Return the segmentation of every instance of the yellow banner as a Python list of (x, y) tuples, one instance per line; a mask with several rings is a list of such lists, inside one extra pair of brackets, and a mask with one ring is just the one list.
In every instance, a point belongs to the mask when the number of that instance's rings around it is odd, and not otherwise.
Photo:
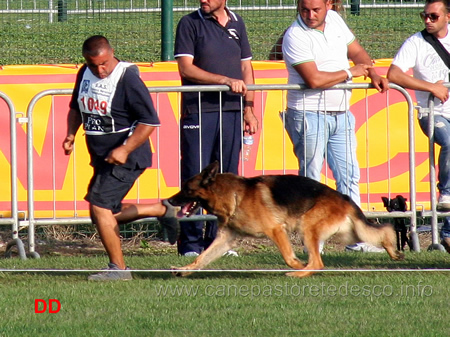
[[(375, 90), (363, 90), (355, 89), (352, 94), (351, 109), (356, 118), (357, 154), (361, 169), (361, 194), (363, 210), (383, 210), (381, 196), (409, 195), (408, 125), (407, 104), (403, 96), (393, 89), (386, 94), (380, 94)], [(83, 198), (92, 173), (82, 131), (78, 134), (76, 142), (77, 157), (64, 155), (61, 145), (66, 133), (66, 119), (70, 95), (49, 97), (40, 100), (33, 111), (35, 215), (39, 217), (56, 217), (87, 216), (87, 204)], [(147, 170), (125, 200), (145, 202), (167, 197), (177, 192), (179, 184), (179, 138), (178, 134), (179, 108), (179, 94), (175, 93), (151, 94), (163, 125), (150, 137), (154, 154), (153, 167)], [(292, 144), (283, 128), (279, 113), (285, 108), (285, 91), (256, 92), (255, 111), (262, 125), (261, 131), (256, 135), (253, 156), (241, 168), (244, 175), (249, 176), (264, 174), (298, 174), (298, 163), (293, 153)], [(0, 91), (6, 94), (13, 102), (17, 113), (25, 116), (29, 103), (36, 94), (48, 89), (72, 89), (79, 65), (4, 66), (0, 70)], [(0, 215), (10, 217), (11, 188), (10, 173), (11, 166), (9, 112), (6, 104), (0, 99), (0, 173), (3, 179), (0, 188)], [(417, 202), (428, 207), (429, 195), (428, 162), (428, 141), (415, 121), (415, 141)], [(181, 84), (176, 63), (172, 62), (138, 63), (142, 79), (148, 87), (177, 86)], [(19, 210), (27, 211), (26, 124), (17, 124), (18, 191)], [(283, 61), (253, 62), (256, 84), (287, 84), (287, 73)], [(376, 60), (375, 66), (381, 75), (385, 75), (392, 60)], [(334, 182), (330, 171), (324, 167), (322, 181), (334, 188)]]

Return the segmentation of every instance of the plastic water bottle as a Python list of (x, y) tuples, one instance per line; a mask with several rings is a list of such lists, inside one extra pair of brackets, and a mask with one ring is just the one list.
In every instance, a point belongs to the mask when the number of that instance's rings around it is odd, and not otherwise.
[(243, 138), (243, 157), (244, 161), (248, 161), (250, 157), (251, 151), (252, 146), (254, 142), (253, 136), (251, 135), (245, 135)]

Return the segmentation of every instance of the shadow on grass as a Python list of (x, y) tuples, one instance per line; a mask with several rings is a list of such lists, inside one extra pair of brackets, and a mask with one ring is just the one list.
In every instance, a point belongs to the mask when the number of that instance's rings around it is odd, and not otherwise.
[[(338, 252), (340, 253), (328, 253), (322, 256), (323, 261), (325, 265), (325, 269), (347, 269), (351, 270), (366, 269), (370, 270), (375, 269), (398, 270), (410, 269), (414, 270), (427, 269), (450, 269), (450, 255), (443, 252), (424, 252), (418, 253), (406, 252), (405, 260), (401, 261), (392, 261), (386, 253), (380, 253)], [(211, 264), (205, 269), (218, 271), (194, 272), (186, 278), (193, 279), (220, 278), (253, 279), (264, 277), (284, 275), (284, 270), (290, 269), (284, 262), (281, 255), (277, 252), (265, 252), (246, 254), (238, 258), (222, 258)], [(177, 278), (182, 279), (185, 277), (178, 277), (168, 272), (169, 273), (138, 273), (140, 278)], [(308, 256), (302, 253), (296, 256), (306, 264)], [(174, 264), (178, 266), (185, 265), (178, 260)], [(186, 265), (193, 260), (184, 258)], [(272, 270), (283, 270), (278, 273)]]
[[(450, 254), (442, 252), (430, 252), (424, 251), (419, 253), (406, 252), (404, 261), (392, 261), (386, 253), (333, 252), (326, 253), (322, 257), (326, 270), (349, 270), (372, 269), (401, 270), (410, 269), (414, 270), (427, 269), (450, 269)], [(206, 267), (209, 271), (194, 272), (185, 279), (206, 279), (210, 278), (233, 279), (254, 279), (278, 277), (284, 275), (284, 270), (290, 270), (284, 261), (280, 253), (275, 249), (270, 251), (242, 253), (240, 257), (223, 257)], [(96, 273), (95, 266), (103, 266), (104, 257), (100, 257), (98, 261), (87, 258), (56, 257), (50, 259), (17, 261), (5, 260), (4, 268), (10, 268), (8, 272), (0, 273), (0, 279), (7, 279), (11, 276), (21, 274), (25, 278), (31, 275), (42, 275), (46, 277), (55, 277), (75, 281), (86, 280), (88, 275)], [(128, 257), (130, 265), (137, 271), (133, 273), (136, 279), (181, 280), (186, 278), (174, 276), (170, 270), (172, 266), (181, 267), (191, 263), (195, 259), (186, 257), (180, 257), (169, 254), (165, 256)], [(306, 264), (308, 256), (300, 251), (296, 256)], [(61, 271), (55, 272), (42, 270), (33, 272), (33, 269), (49, 269), (52, 267)], [(333, 271), (316, 274), (314, 277), (327, 276)], [(10, 270), (21, 266), (26, 272), (22, 272)], [(85, 269), (84, 272), (71, 271), (67, 268)]]

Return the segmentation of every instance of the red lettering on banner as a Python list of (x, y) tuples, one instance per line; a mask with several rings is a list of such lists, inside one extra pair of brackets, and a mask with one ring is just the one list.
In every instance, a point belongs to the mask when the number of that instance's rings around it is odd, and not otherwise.
[[(69, 97), (54, 96), (55, 107), (50, 107), (51, 111), (59, 112), (54, 114), (54, 120), (55, 130), (53, 131), (52, 123), (53, 113), (49, 113), (49, 118), (47, 122), (45, 136), (40, 156), (35, 149), (33, 149), (34, 169), (34, 176), (40, 178), (34, 180), (35, 189), (40, 190), (51, 190), (54, 173), (51, 166), (54, 160), (55, 166), (55, 189), (61, 189), (63, 184), (68, 164), (70, 157), (65, 155), (61, 145), (66, 135), (66, 121), (68, 109)], [(18, 179), (23, 186), (27, 189), (27, 151), (26, 147), (27, 141), (27, 135), (21, 125), (16, 124), (17, 142)], [(10, 139), (10, 134), (9, 123), (0, 123), (0, 134), (5, 135), (0, 138), (0, 150), (5, 156), (9, 162), (11, 162)], [(55, 148), (52, 147), (53, 136), (55, 143)]]
[[(152, 168), (156, 168), (156, 159), (158, 150), (160, 150), (159, 163), (161, 171), (168, 186), (178, 186), (179, 182), (179, 176), (178, 169), (180, 160), (179, 145), (179, 130), (178, 113), (175, 114), (169, 99), (168, 93), (163, 93), (155, 94), (151, 94), (153, 102), (159, 113), (159, 117), (161, 124), (161, 126), (157, 132), (153, 132), (151, 136), (152, 145), (157, 146)], [(158, 133), (159, 135), (160, 142), (158, 145)]]
[[(51, 189), (54, 174), (51, 168), (51, 164), (54, 160), (55, 168), (55, 189), (61, 190), (67, 169), (70, 156), (66, 156), (62, 148), (62, 143), (66, 135), (66, 124), (69, 100), (69, 97), (55, 96), (54, 101), (55, 107), (51, 106), (51, 111), (48, 122), (42, 150), (41, 154), (39, 155), (36, 150), (33, 150), (34, 166), (34, 176), (40, 178), (34, 180), (35, 188), (37, 190)], [(54, 118), (55, 127), (54, 132), (52, 129), (52, 118)], [(55, 140), (55, 148), (53, 149), (52, 144), (53, 136)], [(79, 135), (83, 134), (80, 130)], [(53, 116), (53, 111), (56, 114)]]

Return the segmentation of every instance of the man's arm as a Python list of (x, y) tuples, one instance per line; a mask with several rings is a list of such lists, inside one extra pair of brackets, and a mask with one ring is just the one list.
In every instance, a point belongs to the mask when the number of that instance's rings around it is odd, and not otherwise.
[(180, 76), (192, 82), (198, 83), (199, 85), (216, 84), (221, 85), (225, 85), (229, 86), (232, 92), (239, 93), (246, 95), (247, 93), (247, 88), (243, 80), (230, 78), (226, 76), (212, 73), (204, 70), (200, 68), (193, 64), (193, 58), (188, 56), (177, 57), (177, 59)]
[[(304, 80), (307, 86), (313, 89), (326, 89), (344, 81), (349, 77), (345, 70), (340, 70), (333, 72), (322, 71), (318, 70), (316, 63), (312, 61), (299, 64), (294, 66), (294, 68)], [(353, 77), (370, 76), (369, 71), (372, 67), (370, 58), (363, 48), (355, 40), (349, 45), (348, 56), (354, 61), (355, 65), (349, 69)], [(352, 56), (356, 58), (356, 60), (352, 58)]]
[(155, 126), (143, 124), (137, 124), (136, 128), (130, 137), (127, 138), (126, 142), (120, 146), (112, 150), (105, 159), (105, 161), (111, 164), (120, 165), (125, 164), (127, 160), (129, 154), (139, 147), (146, 141), (147, 141), (151, 134), (154, 130)]
[[(345, 70), (341, 70), (333, 72), (319, 71), (315, 62), (305, 62), (297, 65), (293, 67), (300, 75), (304, 80), (306, 84), (309, 88), (316, 89), (326, 89), (331, 87), (336, 84), (341, 83), (347, 79), (348, 75)], [(368, 76), (368, 70), (367, 70), (370, 66), (363, 64), (359, 64), (349, 69), (354, 77)]]
[(76, 110), (71, 108), (69, 111), (67, 119), (67, 134), (65, 139), (64, 140), (62, 145), (66, 155), (70, 155), (71, 154), (73, 150), (73, 146), (75, 139), (76, 134), (82, 122), (81, 113)]
[(405, 88), (416, 90), (425, 91), (432, 93), (435, 97), (439, 99), (443, 102), (447, 101), (449, 97), (449, 89), (443, 85), (444, 81), (439, 81), (435, 83), (431, 83), (414, 77), (410, 76), (401, 70), (398, 66), (391, 64), (387, 76), (390, 81), (399, 85)]
[(368, 74), (363, 76), (369, 76), (375, 88), (380, 92), (386, 92), (389, 88), (388, 83), (389, 83), (387, 79), (382, 77), (378, 75), (373, 66), (372, 61), (370, 57), (366, 51), (359, 43), (356, 39), (348, 46), (348, 57), (354, 62), (355, 66), (349, 69), (355, 78), (356, 77), (354, 72), (356, 67), (359, 65), (364, 65), (368, 66), (367, 71)]
[[(255, 134), (258, 130), (258, 121), (256, 117), (253, 112), (254, 96), (254, 91), (247, 91), (244, 98), (244, 113), (243, 117), (244, 121), (244, 130), (250, 134)], [(254, 84), (254, 75), (251, 60), (245, 60), (241, 62), (241, 68), (243, 76), (243, 80), (245, 84)]]

